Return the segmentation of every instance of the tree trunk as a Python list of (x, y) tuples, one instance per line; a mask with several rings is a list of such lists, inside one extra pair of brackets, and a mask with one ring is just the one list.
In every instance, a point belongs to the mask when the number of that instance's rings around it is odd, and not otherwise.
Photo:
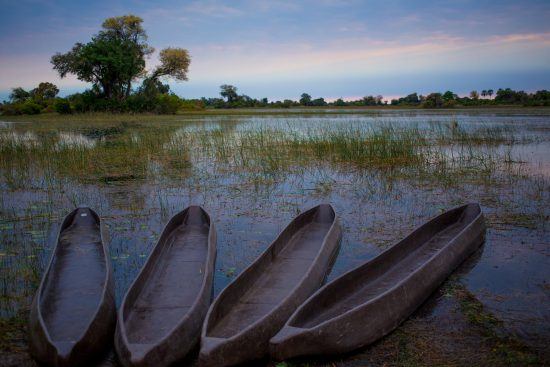
[(128, 80), (127, 83), (127, 85), (125, 93), (125, 98), (128, 98), (130, 94), (131, 88), (131, 80)]
[(110, 99), (112, 96), (112, 91), (110, 85), (107, 83), (100, 82), (101, 85), (103, 90), (104, 96), (106, 99)]

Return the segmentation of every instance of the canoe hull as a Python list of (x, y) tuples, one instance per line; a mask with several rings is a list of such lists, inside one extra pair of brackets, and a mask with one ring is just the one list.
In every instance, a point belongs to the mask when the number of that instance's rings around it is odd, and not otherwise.
[[(314, 208), (294, 219), (270, 246), (265, 250), (263, 254), (239, 275), (230, 285), (226, 287), (214, 302), (210, 309), (204, 325), (201, 340), (201, 348), (198, 364), (202, 366), (229, 366), (264, 357), (268, 352), (269, 340), (284, 324), (293, 311), (317, 289), (324, 281), (334, 262), (338, 252), (342, 234), (342, 230), (335, 214), (332, 224), (325, 237), (316, 261), (312, 263), (310, 270), (288, 297), (265, 316), (239, 333), (229, 338), (220, 338), (209, 335), (210, 324), (218, 317), (224, 307), (231, 307), (232, 303), (254, 283), (257, 275), (277, 254), (276, 248), (292, 231), (301, 226), (306, 214), (314, 210)], [(334, 213), (332, 208), (327, 205), (322, 210), (329, 209)]]
[(47, 286), (48, 279), (58, 252), (60, 236), (63, 230), (67, 228), (71, 220), (80, 208), (65, 217), (56, 238), (56, 246), (53, 252), (52, 257), (31, 305), (29, 325), (29, 350), (32, 357), (44, 365), (60, 367), (71, 366), (83, 366), (92, 364), (105, 354), (108, 348), (112, 346), (112, 339), (116, 323), (116, 309), (114, 293), (114, 284), (111, 266), (105, 242), (106, 230), (96, 213), (86, 207), (98, 221), (106, 272), (101, 299), (95, 313), (79, 339), (71, 343), (52, 340), (44, 318), (41, 302), (41, 294)]
[[(216, 231), (208, 213), (199, 206), (192, 206), (173, 216), (164, 229), (157, 244), (154, 248), (136, 279), (127, 292), (119, 310), (119, 320), (115, 334), (115, 348), (120, 361), (125, 366), (167, 366), (184, 358), (199, 342), (201, 328), (212, 299), (214, 266), (216, 257)], [(182, 312), (174, 322), (174, 328), (166, 335), (152, 345), (141, 348), (128, 338), (128, 328), (125, 323), (131, 308), (147, 285), (151, 273), (155, 268), (156, 261), (161, 257), (168, 238), (177, 228), (188, 214), (207, 218), (209, 225), (208, 234), (207, 253), (204, 259), (204, 272), (202, 278), (202, 284), (193, 301), (192, 307), (187, 312)], [(186, 278), (180, 281), (185, 282)]]
[[(279, 360), (308, 355), (329, 355), (349, 352), (372, 343), (392, 331), (412, 314), (462, 262), (476, 251), (485, 240), (485, 222), (481, 213), (457, 236), (445, 246), (446, 251), (441, 251), (432, 257), (427, 264), (413, 273), (405, 281), (369, 302), (310, 328), (293, 325), (293, 320), (311, 301), (310, 307), (323, 296), (331, 293), (339, 287), (345, 287), (347, 282), (358, 273), (367, 269), (375, 260), (369, 262), (343, 275), (319, 290), (291, 317), (285, 326), (270, 342), (270, 354), (274, 359)], [(422, 229), (421, 227), (403, 241), (409, 238)], [(430, 225), (436, 218), (425, 225)]]

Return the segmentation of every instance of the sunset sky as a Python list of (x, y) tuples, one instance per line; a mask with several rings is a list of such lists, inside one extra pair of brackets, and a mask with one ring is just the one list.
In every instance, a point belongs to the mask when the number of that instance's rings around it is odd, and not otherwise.
[[(51, 68), (50, 57), (56, 52), (67, 52), (75, 42), (87, 42), (107, 17), (131, 13), (143, 17), (150, 44), (158, 50), (168, 46), (188, 48), (192, 58), (188, 83), (169, 82), (174, 92), (185, 98), (218, 96), (219, 84), (235, 84), (240, 92), (256, 98), (267, 97), (271, 99), (296, 98), (304, 91), (314, 96), (354, 98), (372, 94), (399, 96), (415, 91), (422, 93), (451, 90), (463, 95), (474, 89), (495, 89), (508, 87), (530, 91), (550, 88), (550, 1), (485, 1), (481, 0), (429, 1), (333, 1), (329, 0), (301, 1), (102, 1), (2, 0), (0, 18), (0, 99), (6, 99), (11, 87), (33, 88), (39, 81), (51, 81), (59, 86), (63, 95), (84, 89), (86, 85), (73, 78), (60, 79)], [(152, 66), (156, 61), (156, 53), (149, 61)]]

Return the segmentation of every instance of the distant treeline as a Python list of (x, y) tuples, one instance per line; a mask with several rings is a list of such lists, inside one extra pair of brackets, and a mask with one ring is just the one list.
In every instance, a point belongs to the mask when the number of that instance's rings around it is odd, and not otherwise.
[[(545, 106), (550, 106), (550, 91), (542, 90), (532, 94), (521, 91), (517, 91), (507, 88), (497, 90), (496, 94), (491, 90), (484, 90), (480, 93), (473, 91), (466, 97), (460, 97), (451, 91), (443, 93), (432, 93), (425, 96), (414, 93), (410, 94), (405, 97), (391, 100), (389, 105), (396, 106), (407, 106), (429, 108), (446, 108), (471, 106), (500, 105)], [(222, 84), (220, 94), (222, 98), (204, 98), (200, 100), (204, 106), (215, 108), (271, 107), (285, 108), (296, 107), (323, 106), (347, 107), (362, 106), (387, 106), (388, 102), (381, 95), (373, 96), (366, 96), (360, 99), (346, 101), (340, 98), (328, 103), (324, 98), (312, 98), (308, 93), (303, 93), (298, 101), (287, 99), (280, 101), (270, 101), (266, 98), (258, 99), (252, 98), (246, 95), (238, 95), (236, 87)]]
[[(420, 95), (413, 93), (401, 98), (392, 100), (390, 105), (401, 106), (419, 106), (427, 108), (445, 108), (475, 106), (504, 105), (543, 106), (550, 106), (550, 92), (546, 90), (541, 90), (534, 93), (527, 93), (523, 91), (515, 91), (509, 88), (504, 89), (498, 89), (495, 94), (492, 89), (479, 92), (474, 90), (467, 97), (460, 97), (451, 91), (447, 91), (444, 93), (431, 93), (426, 96)], [(492, 99), (493, 94), (496, 96)]]
[[(322, 98), (313, 98), (305, 92), (298, 101), (287, 99), (280, 101), (270, 101), (266, 98), (258, 99), (238, 94), (235, 86), (225, 84), (220, 87), (220, 98), (183, 99), (170, 92), (169, 86), (161, 81), (169, 78), (181, 81), (186, 81), (191, 58), (186, 49), (168, 47), (159, 52), (159, 65), (149, 71), (145, 69), (145, 59), (155, 51), (147, 42), (147, 35), (142, 26), (142, 19), (134, 15), (125, 15), (106, 19), (98, 33), (87, 43), (77, 43), (67, 53), (58, 53), (52, 56), (51, 63), (62, 79), (70, 74), (82, 81), (91, 84), (91, 88), (81, 93), (76, 93), (64, 98), (58, 97), (59, 89), (53, 83), (43, 82), (30, 91), (20, 87), (12, 89), (9, 100), (0, 104), (0, 113), (5, 115), (34, 114), (45, 112), (57, 112), (63, 114), (110, 111), (119, 112), (172, 114), (180, 110), (200, 110), (206, 108), (228, 108), (269, 107), (282, 108), (320, 106), (383, 106), (389, 104), (380, 96), (367, 96), (355, 101), (345, 101), (341, 98), (329, 103)], [(409, 106), (431, 108), (446, 108), (462, 106), (504, 105), (550, 106), (550, 93), (544, 89), (533, 94), (507, 89), (498, 89), (493, 99), (493, 90), (472, 91), (469, 97), (459, 97), (451, 91), (424, 96), (414, 93), (399, 99), (392, 100), (390, 104), (394, 106)]]
[(206, 108), (224, 109), (229, 108), (280, 108), (303, 107), (349, 107), (372, 106), (405, 106), (427, 108), (446, 108), (480, 106), (514, 105), (521, 106), (550, 106), (550, 91), (542, 90), (532, 93), (499, 88), (495, 94), (492, 90), (479, 92), (472, 91), (468, 97), (461, 97), (450, 91), (443, 93), (432, 93), (425, 96), (414, 93), (387, 103), (382, 96), (367, 96), (357, 100), (345, 101), (341, 98), (328, 103), (324, 98), (312, 98), (308, 93), (303, 93), (298, 101), (287, 99), (280, 101), (269, 101), (268, 98), (257, 99), (237, 93), (238, 89), (230, 85), (221, 85), (219, 98), (183, 99), (170, 92), (169, 86), (157, 81), (155, 85), (147, 87), (142, 86), (131, 92), (125, 99), (106, 98), (97, 90), (91, 89), (81, 93), (76, 93), (63, 98), (58, 97), (59, 89), (53, 83), (43, 82), (29, 92), (20, 87), (12, 89), (9, 100), (0, 104), (0, 114), (7, 115), (36, 114), (47, 112), (57, 112), (61, 114), (96, 112), (116, 112), (172, 114), (184, 110), (202, 110)]

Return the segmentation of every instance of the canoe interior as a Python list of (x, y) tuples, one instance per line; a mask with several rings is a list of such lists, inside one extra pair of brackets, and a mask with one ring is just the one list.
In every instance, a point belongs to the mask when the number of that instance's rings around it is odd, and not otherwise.
[(149, 259), (147, 264), (135, 285), (135, 293), (129, 298), (124, 311), (124, 319), (128, 342), (132, 344), (155, 344), (171, 331), (193, 305), (200, 291), (204, 279), (208, 250), (208, 238), (210, 226), (209, 218), (200, 207), (190, 207), (172, 220), (168, 225)]
[(354, 272), (349, 273), (338, 281), (331, 284), (331, 291), (319, 293), (319, 297), (313, 302), (308, 303), (293, 319), (289, 325), (304, 328), (311, 328), (325, 321), (338, 316), (377, 297), (392, 288), (424, 264), (437, 252), (441, 250), (459, 233), (479, 215), (480, 210), (478, 205), (468, 205), (450, 211), (438, 217), (421, 227), (395, 246), (365, 266)]
[(99, 219), (89, 208), (78, 208), (71, 216), (66, 219), (61, 228), (56, 251), (41, 292), (40, 301), (41, 314), (51, 340), (58, 343), (68, 342), (73, 343), (80, 339), (96, 313), (101, 300), (105, 285), (107, 266), (101, 238)]
[(228, 338), (238, 333), (270, 312), (283, 301), (302, 279), (320, 250), (324, 239), (335, 219), (335, 213), (329, 205), (324, 205), (315, 208), (304, 216), (290, 225), (287, 233), (283, 233), (280, 246), (272, 246), (272, 255), (262, 259), (263, 264), (258, 264), (258, 271), (256, 277), (241, 295), (228, 305), (227, 312), (218, 312), (218, 319), (209, 325), (208, 336), (223, 338)]

